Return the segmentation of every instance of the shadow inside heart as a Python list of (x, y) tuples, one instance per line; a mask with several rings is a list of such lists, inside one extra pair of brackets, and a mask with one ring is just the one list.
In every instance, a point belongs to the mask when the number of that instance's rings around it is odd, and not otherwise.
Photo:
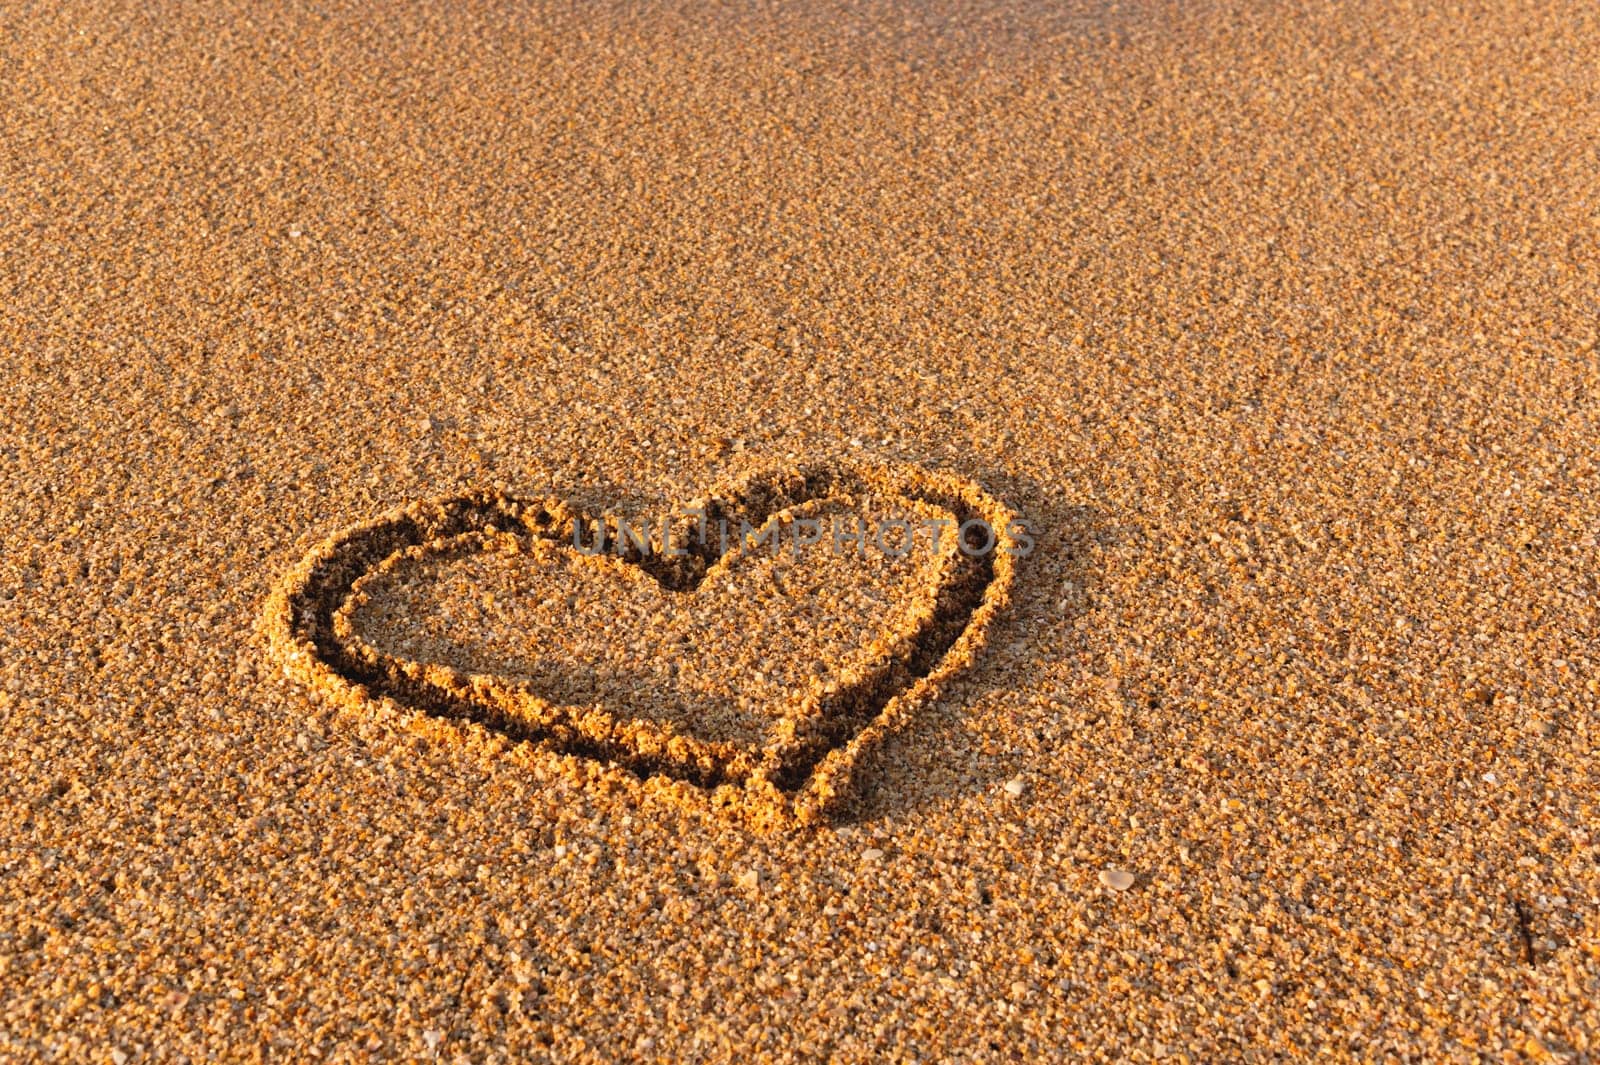
[[(1013, 570), (1010, 511), (967, 481), (905, 468), (818, 466), (761, 470), (677, 512), (701, 511), (710, 527), (780, 529), (837, 514), (910, 517), (913, 541), (904, 555), (842, 552), (818, 545), (796, 555), (694, 536), (695, 517), (681, 516), (665, 538), (686, 549), (676, 558), (661, 552), (662, 540), (615, 555), (587, 556), (573, 546), (594, 521), (555, 502), (525, 503), (488, 492), (413, 505), (330, 538), (293, 570), (267, 606), (267, 635), (291, 675), (351, 707), (417, 709), (439, 718), (470, 722), (554, 750), (624, 767), (643, 779), (661, 774), (724, 793), (728, 788), (809, 818), (838, 799), (863, 748), (902, 723), (980, 651), (988, 622), (1005, 603)], [(952, 530), (935, 549), (928, 517), (983, 524), (996, 536), (987, 551), (961, 549)]]

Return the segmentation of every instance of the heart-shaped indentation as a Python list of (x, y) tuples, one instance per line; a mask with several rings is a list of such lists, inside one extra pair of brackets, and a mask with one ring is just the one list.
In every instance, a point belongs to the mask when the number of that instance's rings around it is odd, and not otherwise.
[(486, 492), (413, 505), (339, 534), (314, 549), (271, 597), (265, 618), (269, 643), (290, 675), (348, 707), (449, 721), (617, 767), (645, 780), (672, 780), (671, 793), (709, 792), (716, 804), (767, 821), (825, 817), (848, 794), (856, 764), (979, 653), (988, 624), (1007, 599), (1017, 545), (1011, 512), (969, 481), (904, 467), (834, 465), (759, 469), (639, 531), (608, 518), (592, 519), (558, 502), (529, 503)]

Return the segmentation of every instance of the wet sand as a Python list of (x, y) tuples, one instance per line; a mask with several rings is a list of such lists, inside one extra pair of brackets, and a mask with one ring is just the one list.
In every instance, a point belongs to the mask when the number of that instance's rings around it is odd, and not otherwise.
[[(1600, 247), (1600, 13), (1582, 4), (1395, 5), (879, 3), (856, 7), (414, 5), (158, 3), (0, 10), (0, 519), (0, 1059), (22, 1061), (1268, 1060), (1321, 1050), (1337, 1059), (1580, 1061), (1600, 1051), (1600, 576)], [(1035, 535), (972, 654), (861, 753), (823, 817), (749, 819), (702, 787), (483, 726), (406, 713), (284, 667), (283, 589), (318, 546), (399, 509), (475, 493), (652, 516), (757, 467), (887, 463), (979, 485)], [(555, 702), (621, 707), (755, 750), (812, 688), (910, 652), (872, 648), (931, 612), (931, 558), (875, 569), (750, 563), (673, 599), (520, 545), (444, 564), (430, 547), (346, 617), (376, 647), (536, 681)], [(806, 604), (836, 624), (788, 640), (775, 615)], [(689, 639), (690, 653), (637, 638), (639, 625)]]

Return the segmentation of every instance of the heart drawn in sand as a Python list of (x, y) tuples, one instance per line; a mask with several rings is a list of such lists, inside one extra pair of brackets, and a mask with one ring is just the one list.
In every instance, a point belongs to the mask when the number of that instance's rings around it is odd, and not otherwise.
[(324, 540), (291, 571), (269, 599), (264, 620), (269, 646), (291, 677), (352, 710), (388, 716), (436, 730), (489, 730), (515, 742), (586, 760), (681, 798), (711, 803), (768, 824), (822, 819), (849, 797), (862, 757), (905, 724), (981, 651), (989, 625), (1008, 599), (1019, 541), (1013, 513), (963, 478), (907, 467), (822, 464), (758, 468), (648, 524), (586, 515), (558, 501), (521, 501), (486, 491), (412, 505)]

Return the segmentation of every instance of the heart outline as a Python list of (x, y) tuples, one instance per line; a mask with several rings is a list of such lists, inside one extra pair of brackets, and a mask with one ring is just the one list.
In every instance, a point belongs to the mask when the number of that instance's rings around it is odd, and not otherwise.
[[(772, 741), (755, 748), (716, 743), (597, 704), (588, 707), (551, 703), (530, 688), (494, 675), (467, 674), (441, 663), (414, 663), (363, 643), (349, 627), (349, 603), (361, 579), (404, 558), (438, 551), (440, 543), (509, 535), (573, 551), (573, 532), (604, 521), (555, 500), (518, 500), (486, 489), (407, 505), (338, 532), (311, 549), (269, 595), (262, 621), (269, 652), (291, 679), (346, 709), (397, 717), (405, 724), (497, 733), (506, 740), (594, 763), (681, 799), (708, 796), (713, 806), (764, 826), (824, 821), (837, 813), (854, 792), (856, 769), (864, 757), (907, 723), (980, 654), (995, 616), (1009, 603), (1017, 550), (1013, 512), (970, 480), (909, 466), (861, 462), (759, 465), (679, 509), (756, 526), (814, 502), (883, 493), (938, 506), (961, 523), (981, 518), (995, 535), (991, 549), (975, 556), (959, 550), (943, 557), (932, 592), (919, 588), (910, 630), (897, 630), (869, 644), (869, 658), (822, 690), (808, 690), (799, 715), (784, 715)], [(724, 553), (688, 535), (690, 519), (684, 513), (671, 536), (688, 551), (678, 558), (630, 547), (624, 559), (647, 571), (669, 592), (693, 589), (716, 565), (737, 564), (736, 547)]]

